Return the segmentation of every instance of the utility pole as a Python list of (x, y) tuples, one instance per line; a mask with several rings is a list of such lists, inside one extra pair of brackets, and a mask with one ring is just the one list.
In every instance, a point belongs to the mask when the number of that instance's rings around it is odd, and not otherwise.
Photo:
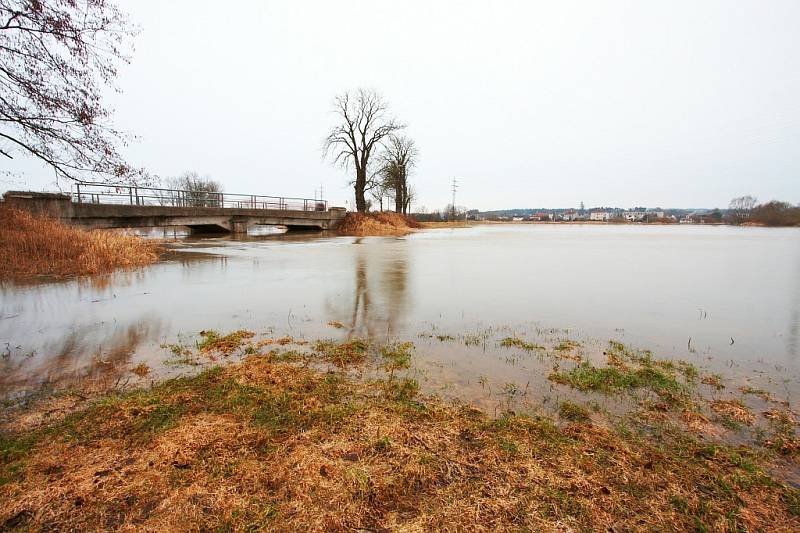
[(456, 192), (458, 187), (456, 178), (453, 178), (452, 185), (452, 193), (451, 216), (451, 221), (455, 221), (456, 215), (456, 206), (455, 202), (456, 198)]

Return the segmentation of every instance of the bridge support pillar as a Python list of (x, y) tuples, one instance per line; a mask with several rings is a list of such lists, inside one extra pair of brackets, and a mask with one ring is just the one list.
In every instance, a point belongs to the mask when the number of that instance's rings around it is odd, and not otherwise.
[(246, 234), (250, 223), (245, 220), (240, 220), (232, 219), (230, 223), (231, 231), (234, 234)]

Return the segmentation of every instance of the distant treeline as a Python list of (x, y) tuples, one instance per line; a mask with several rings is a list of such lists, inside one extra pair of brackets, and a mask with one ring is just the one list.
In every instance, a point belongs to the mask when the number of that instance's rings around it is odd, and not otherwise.
[[(665, 218), (658, 219), (659, 222), (675, 222), (684, 218), (696, 222), (700, 221), (708, 223), (724, 223), (736, 225), (747, 224), (755, 224), (769, 226), (800, 226), (800, 207), (786, 202), (772, 201), (757, 205), (755, 198), (748, 196), (734, 199), (728, 209), (656, 209), (664, 212)], [(462, 206), (455, 207), (455, 217), (453, 207), (449, 205), (443, 209), (430, 211), (423, 209), (412, 214), (416, 220), (426, 222), (480, 217), (488, 219), (509, 219), (515, 217), (527, 218), (536, 213), (551, 213), (557, 216), (573, 209), (522, 208), (487, 211), (469, 210)], [(626, 210), (621, 208), (588, 208), (579, 212), (586, 214), (596, 211), (605, 211), (613, 213), (612, 221), (621, 220)], [(648, 211), (645, 207), (632, 209), (634, 211)]]
[(749, 222), (771, 226), (800, 226), (800, 206), (795, 206), (787, 202), (771, 201), (754, 207), (747, 218)]

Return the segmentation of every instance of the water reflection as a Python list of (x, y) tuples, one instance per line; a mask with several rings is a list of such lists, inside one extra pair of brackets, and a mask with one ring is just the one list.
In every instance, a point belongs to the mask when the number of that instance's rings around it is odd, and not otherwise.
[[(357, 238), (292, 233), (276, 236), (189, 238), (173, 244), (165, 261), (141, 270), (87, 278), (0, 285), (0, 354), (4, 353), (0, 389), (21, 389), (27, 384), (64, 383), (83, 377), (113, 382), (132, 356), (156, 368), (172, 355), (158, 346), (184, 337), (190, 341), (203, 329), (226, 331), (244, 329), (311, 339), (332, 336), (369, 337), (381, 341), (391, 337), (419, 341), (418, 334), (432, 329), (454, 335), (522, 323), (570, 329), (605, 343), (612, 338), (652, 350), (659, 356), (717, 365), (716, 372), (734, 368), (742, 375), (778, 368), (797, 385), (800, 324), (800, 233), (796, 230), (566, 226), (488, 226), (455, 231), (423, 232), (404, 238)], [(458, 387), (480, 375), (509, 380), (491, 357), (465, 352), (463, 342), (449, 350), (436, 344), (425, 351), (432, 365), (448, 365), (451, 374), (460, 376)], [(345, 329), (335, 331), (327, 322), (339, 321)], [(533, 379), (540, 369), (525, 369)], [(525, 328), (512, 333), (527, 335)]]
[(359, 337), (369, 338), (390, 337), (396, 336), (402, 328), (408, 308), (408, 271), (407, 248), (401, 240), (394, 242), (390, 253), (377, 253), (369, 247), (363, 245), (363, 239), (358, 239), (354, 242), (355, 250), (353, 257), (353, 286), (352, 297), (329, 299), (327, 305), (330, 320), (345, 325), (348, 338)]
[(797, 361), (798, 350), (800, 350), (800, 259), (797, 264), (798, 271), (795, 280), (793, 297), (789, 296), (791, 308), (789, 330), (789, 335), (787, 347), (791, 360)]
[(104, 389), (117, 385), (130, 366), (131, 359), (141, 345), (160, 336), (164, 330), (164, 321), (152, 316), (141, 316), (138, 320), (125, 326), (109, 324), (99, 328), (94, 325), (75, 327), (61, 339), (51, 341), (32, 352), (23, 352), (21, 346), (9, 346), (0, 364), (0, 389), (7, 395), (40, 387), (61, 388), (78, 385)]

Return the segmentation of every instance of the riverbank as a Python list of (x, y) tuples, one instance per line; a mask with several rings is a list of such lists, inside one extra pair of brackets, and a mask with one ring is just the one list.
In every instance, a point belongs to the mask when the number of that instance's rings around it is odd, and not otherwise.
[(55, 220), (7, 207), (0, 207), (0, 279), (25, 278), (40, 276), (65, 276), (106, 273), (119, 269), (139, 267), (154, 263), (159, 259), (160, 247), (154, 242), (112, 231), (86, 231), (65, 225)]
[[(694, 413), (689, 384), (704, 379), (690, 365), (651, 359), (647, 354), (610, 344), (607, 367), (574, 360), (567, 345), (558, 345), (548, 356), (560, 362), (549, 378), (556, 386), (593, 389), (615, 395), (631, 389), (650, 391), (653, 400), (612, 425), (597, 424), (592, 406), (562, 400), (557, 418), (503, 413), (494, 418), (468, 406), (420, 396), (418, 383), (407, 372), (417, 353), (408, 341), (377, 345), (361, 339), (311, 342), (289, 338), (263, 338), (245, 330), (223, 335), (207, 331), (194, 349), (179, 347), (179, 356), (217, 359), (243, 354), (241, 361), (137, 390), (112, 393), (89, 401), (69, 392), (15, 411), (6, 417), (0, 444), (0, 528), (211, 530), (277, 529), (343, 531), (352, 529), (414, 531), (451, 529), (494, 530), (627, 530), (636, 529), (711, 530), (796, 530), (800, 525), (800, 493), (769, 473), (780, 451), (716, 443), (675, 423), (669, 413)], [(499, 344), (503, 349), (537, 352), (544, 348), (517, 337), (507, 337)], [(727, 418), (748, 423), (738, 406), (724, 404)], [(681, 416), (702, 423), (701, 414)], [(147, 376), (147, 366), (133, 370)]]

